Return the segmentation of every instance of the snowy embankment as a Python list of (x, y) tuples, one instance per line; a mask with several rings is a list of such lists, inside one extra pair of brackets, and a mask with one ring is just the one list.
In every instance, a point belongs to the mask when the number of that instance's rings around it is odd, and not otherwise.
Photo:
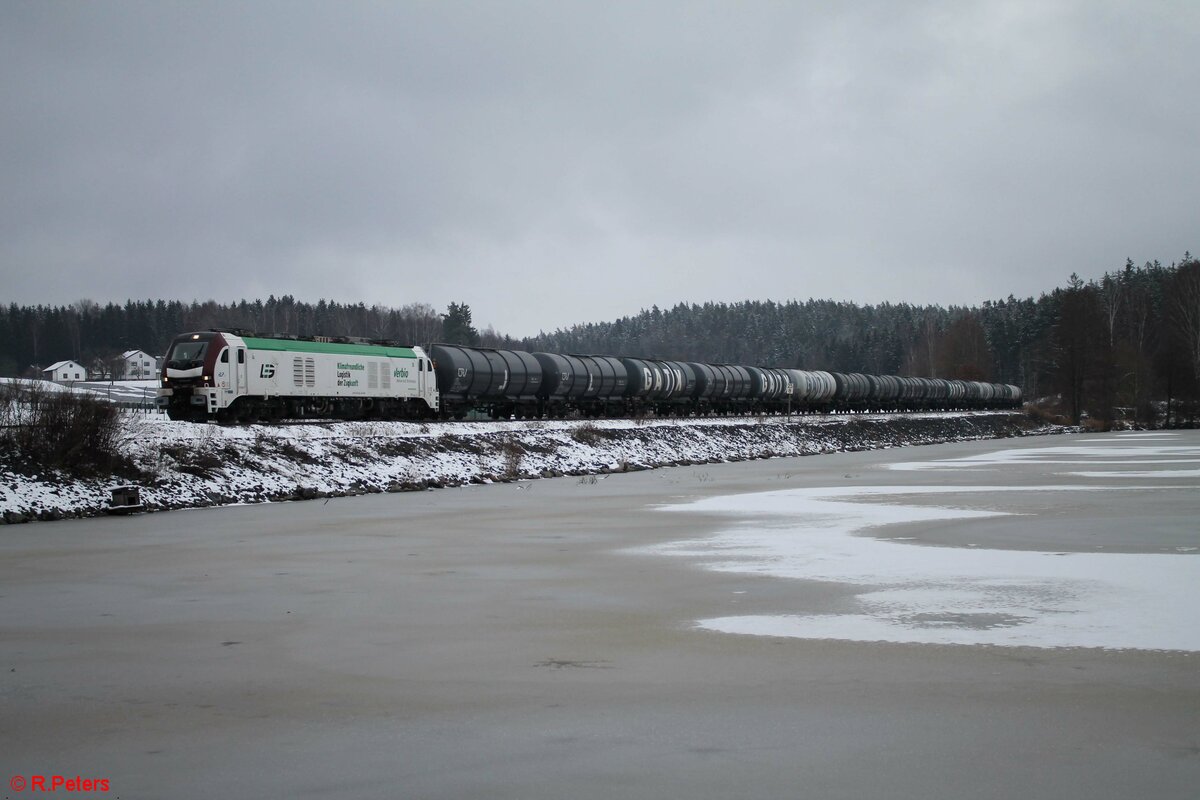
[(141, 487), (141, 500), (147, 511), (425, 489), (493, 481), (630, 471), (663, 466), (807, 455), (1062, 431), (1015, 412), (940, 414), (630, 420), (441, 423), (359, 422), (230, 427), (173, 422), (159, 416), (128, 413), (126, 451), (143, 475), (136, 479), (78, 480), (47, 472), (30, 476), (0, 468), (0, 514), (6, 523), (104, 513), (114, 484), (132, 483)]

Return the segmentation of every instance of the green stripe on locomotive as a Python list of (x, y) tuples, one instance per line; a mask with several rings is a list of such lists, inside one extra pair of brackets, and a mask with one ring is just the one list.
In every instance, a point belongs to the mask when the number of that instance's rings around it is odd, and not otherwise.
[(243, 339), (248, 349), (252, 350), (350, 355), (383, 358), (387, 357), (415, 359), (418, 355), (410, 348), (350, 343), (330, 343), (295, 340), (257, 338), (246, 337)]

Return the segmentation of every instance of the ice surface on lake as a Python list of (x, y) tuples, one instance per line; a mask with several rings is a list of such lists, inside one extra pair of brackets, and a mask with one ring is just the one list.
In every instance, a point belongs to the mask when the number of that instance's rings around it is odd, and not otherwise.
[[(997, 467), (1028, 464), (1033, 465), (1130, 465), (1134, 464), (1153, 465), (1168, 464), (1173, 465), (1200, 464), (1200, 447), (1168, 444), (1177, 434), (1164, 432), (1160, 433), (1133, 433), (1089, 440), (1087, 445), (1022, 448), (1006, 449), (962, 458), (913, 462), (903, 462), (886, 465), (888, 469), (909, 471), (922, 470), (956, 470), (973, 467)], [(1149, 475), (1123, 475), (1123, 477), (1153, 477)], [(1184, 476), (1192, 476), (1195, 472), (1188, 470)]]
[[(653, 548), (658, 552), (697, 559), (713, 570), (861, 586), (853, 613), (732, 616), (699, 621), (703, 628), (731, 633), (888, 642), (1200, 651), (1200, 556), (1177, 554), (1061, 553), (987, 549), (979, 547), (938, 547), (874, 538), (882, 526), (899, 523), (944, 522), (1006, 515), (1004, 511), (955, 508), (955, 496), (964, 501), (1016, 492), (1137, 492), (1137, 487), (877, 486), (801, 489), (711, 498), (667, 509), (735, 515), (740, 524), (713, 537)], [(904, 505), (905, 495), (942, 496), (940, 505)]]

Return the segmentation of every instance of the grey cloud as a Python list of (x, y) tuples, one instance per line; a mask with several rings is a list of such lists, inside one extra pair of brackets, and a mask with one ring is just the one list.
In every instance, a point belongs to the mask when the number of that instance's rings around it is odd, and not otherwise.
[(1094, 275), (1134, 258), (1178, 259), (1196, 231), (1197, 113), (1191, 100), (1200, 78), (1192, 51), (1200, 19), (1193, 4), (997, 3), (420, 3), (88, 4), (8, 3), (0, 9), (0, 97), (4, 101), (0, 259), (5, 299), (26, 302), (121, 299), (131, 293), (187, 299), (277, 293), (386, 303), (467, 301), (479, 322), (518, 334), (674, 302), (824, 296), (861, 301), (966, 302), (1049, 289), (1071, 271)]

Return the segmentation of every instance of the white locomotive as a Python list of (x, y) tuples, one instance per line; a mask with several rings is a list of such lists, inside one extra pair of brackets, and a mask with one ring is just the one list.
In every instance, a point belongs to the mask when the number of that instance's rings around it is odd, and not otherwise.
[(265, 338), (218, 331), (184, 333), (173, 340), (164, 367), (162, 388), (158, 391), (158, 402), (172, 419), (193, 420), (246, 421), (304, 417), (342, 417), (424, 418), (437, 414), (439, 397), (432, 363), (421, 348), (383, 345), (348, 340)]

